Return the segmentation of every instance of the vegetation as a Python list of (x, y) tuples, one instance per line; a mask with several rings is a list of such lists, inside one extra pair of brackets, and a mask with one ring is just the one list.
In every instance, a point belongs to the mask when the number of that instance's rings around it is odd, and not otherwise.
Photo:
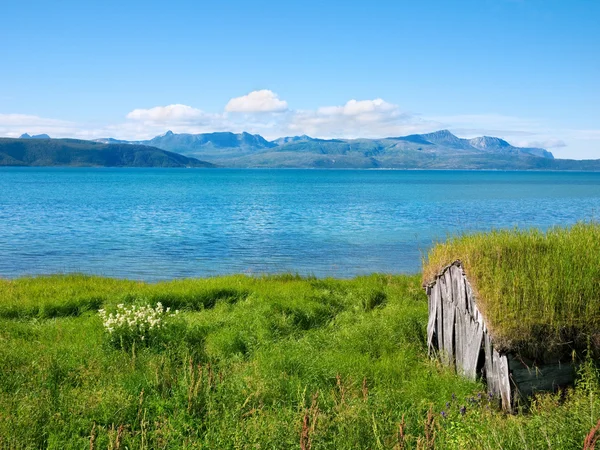
[(90, 141), (70, 139), (20, 139), (0, 138), (0, 166), (66, 166), (131, 167), (213, 167), (213, 164), (160, 149), (144, 145), (118, 144), (106, 144)]
[[(302, 278), (290, 275), (257, 278), (237, 276), (153, 284), (75, 275), (0, 280), (0, 448), (140, 448), (292, 448), (311, 449), (496, 448), (513, 449), (534, 448), (577, 449), (598, 439), (591, 431), (600, 417), (600, 377), (591, 360), (582, 366), (576, 388), (564, 394), (537, 397), (527, 414), (506, 416), (482, 390), (482, 385), (461, 379), (428, 357), (425, 342), (427, 303), (418, 276), (393, 276), (375, 275), (348, 280)], [(110, 314), (139, 314), (128, 330), (141, 338), (125, 340), (122, 345), (112, 338)], [(166, 319), (166, 308), (182, 311), (152, 339), (141, 340), (145, 329), (139, 326)]]
[(497, 344), (502, 347), (518, 350), (537, 357), (590, 349), (597, 353), (600, 349), (600, 223), (578, 223), (570, 228), (552, 228), (545, 233), (536, 229), (526, 230), (498, 231), (460, 236), (439, 244), (432, 249), (425, 264), (424, 279), (427, 283), (447, 264), (460, 260), (478, 298), (478, 305), (485, 317)]

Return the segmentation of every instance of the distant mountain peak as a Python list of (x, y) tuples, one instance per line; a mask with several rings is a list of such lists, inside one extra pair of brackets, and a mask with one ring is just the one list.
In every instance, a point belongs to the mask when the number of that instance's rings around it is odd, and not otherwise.
[(440, 139), (460, 139), (455, 135), (447, 129), (442, 129), (444, 130), (440, 130), (433, 132), (425, 134), (422, 134), (422, 136), (433, 137), (431, 138), (436, 137)]
[(167, 131), (167, 132), (162, 135), (162, 137), (168, 137), (174, 135), (174, 133), (170, 130)]
[(481, 136), (469, 140), (470, 145), (479, 150), (498, 153), (515, 152), (519, 152), (538, 157), (553, 159), (554, 157), (552, 153), (544, 149), (538, 148), (528, 148), (516, 147), (501, 138), (486, 136)]
[(487, 150), (505, 148), (512, 147), (507, 141), (496, 137), (484, 136), (469, 139), (469, 143), (474, 147), (483, 150)]
[(313, 141), (320, 140), (311, 137), (305, 134), (298, 136), (288, 136), (279, 138), (271, 142), (277, 143), (275, 144), (279, 145), (282, 145), (288, 143), (298, 142), (309, 141)]
[(445, 129), (434, 132), (420, 135), (424, 139), (434, 144), (451, 148), (462, 149), (467, 149), (472, 147), (467, 140), (459, 138), (449, 131), (450, 130)]
[(28, 133), (24, 133), (18, 138), (23, 139), (50, 139), (50, 136), (46, 134), (30, 135)]
[(454, 134), (447, 129), (443, 129), (428, 134), (432, 135), (436, 135), (442, 137), (456, 137)]
[(454, 141), (460, 141), (461, 139), (456, 136), (448, 130), (444, 129), (445, 130), (442, 130), (420, 135), (424, 138), (428, 140), (435, 139), (435, 140)]

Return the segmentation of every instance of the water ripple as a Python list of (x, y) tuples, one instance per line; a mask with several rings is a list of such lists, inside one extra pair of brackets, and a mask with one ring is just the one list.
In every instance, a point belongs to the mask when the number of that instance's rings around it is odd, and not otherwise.
[(596, 218), (600, 207), (600, 174), (590, 173), (391, 171), (274, 170), (85, 169), (26, 168), (0, 168), (0, 277), (73, 271), (148, 280), (215, 275), (229, 273), (270, 273), (288, 271), (321, 276), (347, 277), (374, 272), (419, 272), (422, 256), (433, 243), (453, 233), (494, 228), (563, 225)]

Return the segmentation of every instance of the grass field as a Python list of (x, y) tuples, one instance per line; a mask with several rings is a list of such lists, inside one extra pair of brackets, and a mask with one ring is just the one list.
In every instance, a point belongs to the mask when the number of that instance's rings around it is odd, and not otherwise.
[[(130, 281), (72, 275), (0, 280), (0, 448), (110, 449), (241, 448), (264, 449), (379, 449), (428, 448), (581, 449), (587, 432), (600, 420), (600, 377), (590, 361), (582, 367), (576, 388), (562, 394), (539, 396), (525, 414), (507, 415), (498, 409), (496, 399), (488, 399), (482, 385), (463, 380), (428, 357), (425, 342), (427, 304), (419, 276), (375, 275), (348, 280), (302, 278), (288, 275), (257, 278), (238, 276), (148, 284)], [(158, 302), (180, 312), (154, 339), (121, 346), (109, 339), (97, 309), (114, 311), (117, 304), (155, 306)]]

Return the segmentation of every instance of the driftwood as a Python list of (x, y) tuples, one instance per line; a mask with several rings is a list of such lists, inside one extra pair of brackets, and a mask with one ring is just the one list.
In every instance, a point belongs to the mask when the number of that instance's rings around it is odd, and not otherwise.
[(555, 390), (560, 387), (572, 384), (574, 380), (574, 365), (570, 362), (553, 361), (540, 364), (511, 353), (500, 353), (494, 348), (493, 337), (489, 334), (485, 320), (477, 307), (477, 299), (471, 286), (465, 275), (460, 261), (456, 261), (442, 270), (426, 288), (429, 301), (429, 317), (427, 329), (427, 339), (429, 351), (438, 355), (445, 364), (455, 367), (456, 371), (468, 378), (474, 380), (480, 377), (486, 382), (489, 392), (501, 400), (502, 406), (506, 411), (512, 411), (520, 399), (526, 398), (537, 392)]

